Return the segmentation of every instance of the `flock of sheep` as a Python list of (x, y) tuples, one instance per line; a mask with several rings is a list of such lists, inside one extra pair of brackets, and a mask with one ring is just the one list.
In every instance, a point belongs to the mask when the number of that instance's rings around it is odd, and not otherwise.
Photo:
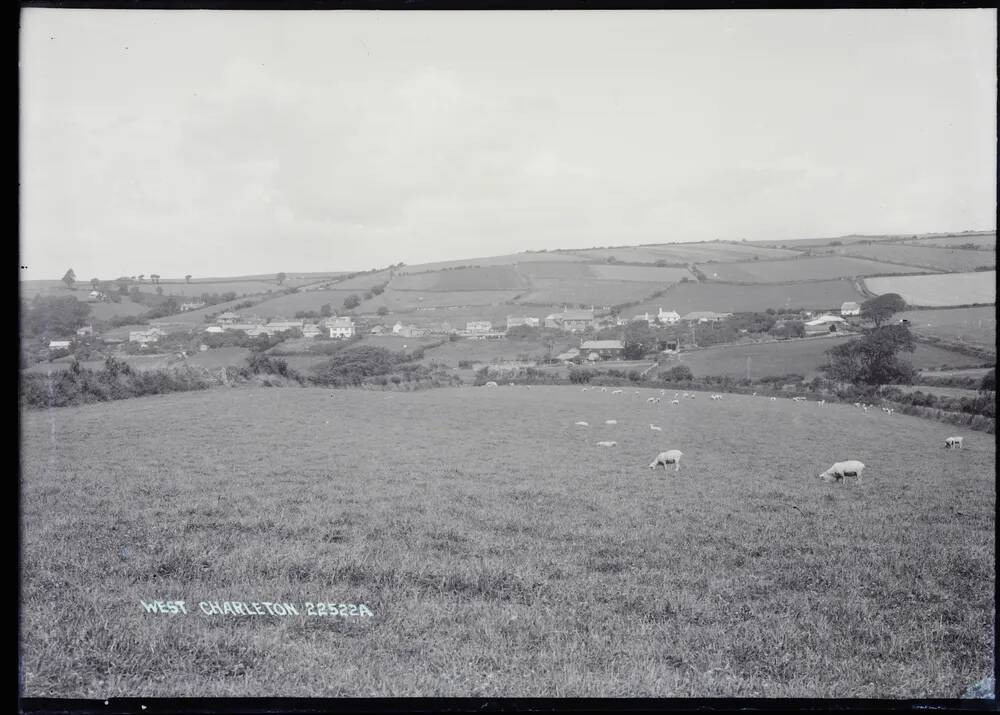
[[(848, 460), (835, 463), (819, 475), (820, 479), (829, 482), (838, 482), (847, 477), (855, 477), (860, 485), (865, 464), (857, 460)], [(675, 466), (675, 472), (679, 472), (679, 465), (683, 452), (676, 449), (659, 452), (648, 468), (655, 469), (662, 465), (665, 471), (670, 463)], [(963, 448), (963, 438), (958, 435), (946, 438), (945, 447), (950, 449)], [(694, 393), (675, 393), (670, 403), (677, 406), (682, 398), (695, 399)], [(645, 402), (652, 404), (658, 403), (668, 391), (660, 389), (660, 397), (648, 397)], [(617, 441), (600, 441), (595, 444), (601, 447), (613, 447), (617, 445)], [(855, 403), (855, 407), (863, 408), (866, 413), (873, 405)], [(724, 399), (721, 394), (712, 394), (709, 399), (716, 401)], [(662, 428), (654, 424), (648, 424), (652, 431), (662, 431)], [(616, 395), (625, 393), (623, 389), (613, 389), (610, 394)], [(795, 402), (806, 402), (806, 397), (793, 397)], [(883, 412), (892, 416), (893, 409), (882, 407)], [(616, 425), (618, 420), (610, 419), (604, 422), (608, 425)], [(579, 421), (574, 424), (580, 426), (590, 426), (586, 421)], [(826, 400), (817, 400), (818, 406), (822, 407), (826, 405)], [(582, 387), (582, 391), (598, 390), (598, 388)], [(600, 387), (600, 392), (608, 392), (608, 387)], [(770, 397), (770, 401), (775, 401), (777, 397)], [(640, 395), (640, 391), (635, 391), (635, 395)]]

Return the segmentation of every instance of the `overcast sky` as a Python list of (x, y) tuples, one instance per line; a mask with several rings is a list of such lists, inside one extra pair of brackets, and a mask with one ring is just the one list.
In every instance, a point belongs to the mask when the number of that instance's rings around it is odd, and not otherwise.
[(71, 266), (80, 280), (153, 272), (165, 277), (362, 269), (385, 265), (502, 254), (529, 249), (720, 239), (763, 239), (996, 228), (996, 10), (461, 12), (249, 12), (26, 9), (21, 16), (21, 221), (22, 277), (58, 279)]

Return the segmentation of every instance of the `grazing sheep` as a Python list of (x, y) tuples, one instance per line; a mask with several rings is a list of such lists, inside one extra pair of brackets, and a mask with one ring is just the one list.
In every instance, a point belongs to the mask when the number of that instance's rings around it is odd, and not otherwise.
[(846, 476), (856, 476), (860, 485), (861, 481), (861, 475), (866, 466), (862, 462), (855, 460), (850, 460), (836, 463), (819, 475), (820, 478), (827, 482), (840, 481)]
[(722, 398), (722, 396), (718, 394), (713, 394), (710, 399), (715, 400), (721, 400)]
[(756, 396), (757, 394), (757, 392), (753, 392), (751, 396)]
[(679, 472), (679, 462), (682, 455), (682, 452), (678, 450), (670, 450), (659, 453), (654, 460), (649, 466), (649, 468), (653, 469), (662, 464), (666, 470), (666, 464), (675, 464), (675, 472)]
[(660, 398), (656, 397), (651, 397), (646, 400), (647, 403), (658, 403), (660, 402)]
[(490, 382), (485, 383), (484, 387), (488, 388), (492, 388), (499, 387), (497, 383), (493, 381), (488, 381)]
[(601, 441), (597, 443), (596, 442), (597, 446), (607, 447), (611, 447), (616, 446), (617, 442), (615, 441)]
[(825, 406), (826, 402), (825, 399), (820, 399), (822, 400), (817, 401), (818, 405), (821, 407)]
[(589, 388), (585, 387), (580, 390), (584, 392), (587, 391), (589, 390), (587, 389)]
[(771, 402), (772, 401), (776, 401), (777, 399), (777, 398), (773, 396), (769, 398)]
[(688, 396), (690, 400), (691, 399), (695, 399), (696, 397), (696, 395), (692, 393)]
[(660, 395), (664, 395), (666, 394), (666, 390), (665, 389), (661, 389), (660, 391)]
[(689, 393), (685, 392), (684, 394), (683, 392), (683, 397), (685, 398), (689, 397)]
[(589, 423), (585, 421), (578, 421), (573, 424), (580, 426), (589, 426)]
[(672, 399), (674, 400), (671, 400), (671, 404), (677, 405), (678, 403), (679, 405), (680, 400), (676, 399)]
[(662, 428), (658, 426), (651, 424), (649, 425), (650, 429), (656, 431), (662, 431)]
[(615, 425), (617, 424), (617, 420), (612, 420), (614, 419), (610, 420), (606, 420), (605, 423), (606, 424), (611, 425)]
[(607, 387), (602, 387), (601, 390), (603, 392), (607, 392)]
[(619, 394), (623, 393), (623, 390), (619, 389), (612, 391), (612, 394)]
[(963, 449), (963, 437), (959, 436), (953, 436), (947, 438), (945, 444), (946, 448), (952, 449), (956, 448)]
[(800, 402), (804, 402), (808, 399), (807, 398), (800, 396), (792, 397), (793, 401)]

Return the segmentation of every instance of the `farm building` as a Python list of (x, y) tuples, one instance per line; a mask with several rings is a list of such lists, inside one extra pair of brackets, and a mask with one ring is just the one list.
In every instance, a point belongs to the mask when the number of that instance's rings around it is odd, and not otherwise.
[(166, 333), (158, 328), (154, 327), (147, 330), (139, 331), (130, 331), (129, 336), (129, 341), (138, 343), (141, 345), (157, 342), (161, 336), (167, 335)]
[(375, 325), (369, 331), (371, 335), (383, 335), (387, 330), (384, 326), (380, 325)]
[(662, 323), (667, 324), (674, 324), (680, 321), (681, 317), (676, 311), (665, 311), (661, 308), (660, 308), (657, 315), (658, 320)]
[(492, 325), (490, 321), (470, 321), (466, 323), (465, 333), (470, 334), (481, 334), (490, 333), (492, 330)]
[(624, 349), (622, 342), (618, 340), (593, 340), (581, 342), (580, 350), (588, 353), (588, 360), (591, 354), (595, 354), (601, 359), (613, 359), (622, 357)]
[(181, 312), (185, 312), (191, 310), (196, 310), (205, 307), (206, 303), (203, 301), (197, 300), (199, 301), (186, 302), (181, 304), (180, 307)]
[(80, 328), (76, 330), (76, 336), (82, 337), (93, 336), (94, 333), (92, 325), (88, 325)]
[(637, 322), (644, 321), (648, 323), (651, 323), (655, 321), (655, 317), (652, 317), (648, 311), (646, 313), (634, 316), (631, 322)]
[(426, 335), (426, 331), (411, 324), (409, 325), (400, 325), (398, 331), (394, 328), (393, 333), (398, 336), (411, 338), (414, 337), (419, 337)]
[(587, 329), (596, 325), (593, 307), (592, 309), (570, 310), (564, 310), (560, 313), (552, 314), (545, 318), (545, 327), (556, 328), (572, 332), (582, 331)]
[(329, 332), (330, 338), (349, 338), (354, 336), (355, 332), (355, 325), (353, 321), (350, 317), (340, 317), (326, 320), (325, 325)]
[(831, 314), (826, 314), (804, 323), (805, 329), (807, 335), (830, 332), (837, 332), (842, 325), (847, 322), (842, 318)]
[(315, 338), (322, 332), (317, 324), (305, 324), (302, 328), (303, 337), (308, 338)]
[(686, 322), (704, 323), (709, 322), (720, 322), (732, 316), (732, 313), (718, 313), (710, 311), (691, 311), (680, 319)]
[(539, 327), (540, 321), (537, 317), (523, 316), (518, 317), (512, 316), (507, 316), (506, 324), (508, 329), (521, 326), (534, 327)]
[(840, 312), (842, 316), (860, 316), (860, 305), (854, 301), (843, 302)]
[(229, 324), (236, 323), (241, 318), (238, 314), (228, 311), (226, 311), (219, 315), (216, 319), (219, 323), (224, 325)]
[(302, 330), (304, 326), (304, 321), (300, 320), (296, 320), (286, 321), (278, 320), (269, 322), (266, 326), (262, 326), (258, 327), (258, 331), (266, 333), (272, 336), (278, 333), (295, 329)]
[(51, 340), (48, 346), (49, 349), (69, 349), (72, 341), (66, 340)]
[(571, 349), (557, 355), (555, 359), (562, 361), (570, 361), (580, 356), (580, 350), (575, 348)]
[(208, 333), (212, 333), (216, 334), (225, 332), (223, 326), (211, 325), (205, 328), (204, 332)]

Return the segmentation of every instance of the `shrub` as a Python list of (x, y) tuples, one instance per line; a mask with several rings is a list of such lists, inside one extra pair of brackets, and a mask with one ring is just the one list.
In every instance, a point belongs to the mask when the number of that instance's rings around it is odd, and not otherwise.
[(593, 374), (590, 370), (572, 368), (569, 373), (569, 378), (572, 384), (585, 384), (590, 382), (593, 378)]

